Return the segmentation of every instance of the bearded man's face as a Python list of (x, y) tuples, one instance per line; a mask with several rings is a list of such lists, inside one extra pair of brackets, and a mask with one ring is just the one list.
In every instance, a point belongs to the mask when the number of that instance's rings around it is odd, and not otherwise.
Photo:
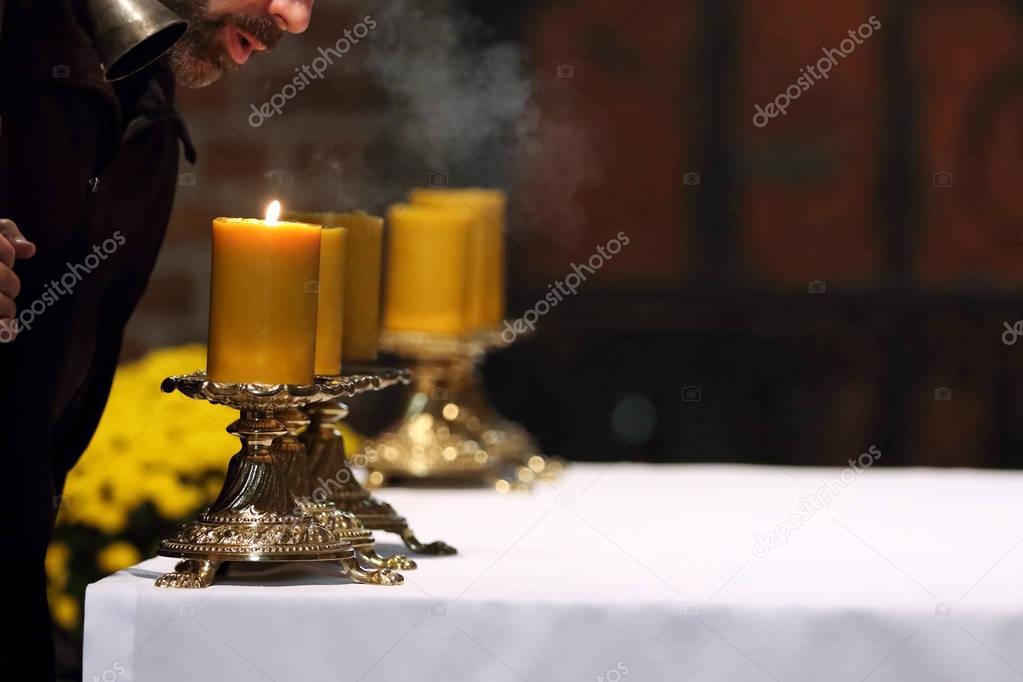
[(169, 58), (178, 82), (187, 87), (203, 87), (214, 82), (227, 71), (239, 69), (254, 52), (273, 49), (279, 42), (284, 32), (301, 33), (308, 27), (313, 0), (160, 0), (190, 24), (188, 32), (170, 51)]

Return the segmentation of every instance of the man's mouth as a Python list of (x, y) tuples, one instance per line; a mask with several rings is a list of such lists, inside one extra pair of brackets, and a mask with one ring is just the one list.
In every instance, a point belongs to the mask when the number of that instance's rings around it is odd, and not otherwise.
[(226, 35), (226, 43), (228, 52), (232, 60), (239, 66), (245, 64), (253, 52), (266, 50), (266, 46), (259, 40), (251, 34), (241, 29), (234, 25), (229, 25), (225, 27)]

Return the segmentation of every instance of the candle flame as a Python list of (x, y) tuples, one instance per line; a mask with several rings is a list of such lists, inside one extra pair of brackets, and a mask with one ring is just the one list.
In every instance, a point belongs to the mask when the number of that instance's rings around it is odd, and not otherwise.
[(281, 213), (281, 204), (278, 200), (274, 200), (267, 206), (265, 220), (268, 225), (276, 225), (279, 220)]

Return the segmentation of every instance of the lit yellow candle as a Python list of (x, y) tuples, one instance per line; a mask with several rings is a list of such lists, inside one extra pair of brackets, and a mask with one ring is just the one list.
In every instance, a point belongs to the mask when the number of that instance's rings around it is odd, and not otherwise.
[(475, 189), (424, 188), (413, 190), (409, 198), (413, 204), (441, 207), (460, 207), (470, 211), (477, 217), (471, 244), (471, 253), (469, 268), (470, 286), (468, 303), (471, 327), (488, 327), (501, 324), (505, 313), (505, 229), (506, 195), (499, 190)]
[(346, 249), (346, 229), (342, 227), (332, 227), (324, 226), (321, 232), (321, 246), (319, 276), (319, 300), (317, 318), (315, 373), (321, 376), (339, 376), (341, 371), (345, 294)]
[(342, 363), (371, 362), (377, 358), (380, 328), (381, 276), (383, 241), (383, 219), (360, 211), (348, 213), (320, 212), (288, 212), (288, 219), (297, 221), (344, 227), (347, 232), (346, 241), (345, 290), (342, 354)]
[(469, 260), (470, 235), (476, 220), (472, 212), (463, 208), (397, 205), (391, 207), (389, 214), (389, 232), (384, 327), (391, 330), (460, 334), (469, 329), (467, 264)]
[(218, 218), (213, 224), (210, 316), (207, 372), (211, 380), (228, 383), (310, 384), (314, 377), (315, 349), (321, 228), (317, 225), (279, 222), (280, 203), (274, 201), (267, 210), (266, 220)]

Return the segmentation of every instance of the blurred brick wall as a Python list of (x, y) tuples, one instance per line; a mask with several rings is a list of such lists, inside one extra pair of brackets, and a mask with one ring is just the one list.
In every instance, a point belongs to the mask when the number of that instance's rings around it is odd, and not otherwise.
[(536, 100), (547, 124), (539, 140), (543, 151), (525, 162), (520, 189), (535, 219), (522, 226), (530, 250), (519, 249), (518, 271), (527, 282), (546, 282), (565, 276), (571, 264), (584, 262), (620, 230), (631, 236), (627, 252), (606, 265), (588, 286), (608, 289), (637, 287), (673, 290), (682, 282), (687, 246), (685, 192), (699, 192), (699, 182), (715, 182), (712, 177), (694, 175), (686, 186), (686, 172), (699, 173), (689, 148), (696, 107), (692, 99), (703, 87), (692, 54), (702, 25), (696, 2), (621, 3), (609, 0), (550, 4), (536, 13), (529, 36), (536, 80)]
[[(530, 204), (561, 200), (575, 208), (570, 230), (538, 221), (527, 226), (537, 249), (518, 252), (520, 280), (534, 288), (517, 299), (521, 306), (620, 228), (633, 235), (633, 244), (576, 298), (543, 321), (547, 335), (515, 361), (498, 362), (502, 381), (530, 386), (505, 404), (539, 429), (553, 421), (549, 443), (584, 458), (712, 459), (837, 464), (858, 448), (877, 442), (891, 464), (1021, 466), (1019, 417), (1023, 412), (1023, 367), (1017, 347), (1001, 343), (1002, 323), (1023, 317), (1023, 143), (1023, 3), (1006, 0), (843, 0), (835, 2), (730, 0), (674, 3), (650, 0), (632, 5), (600, 1), (552, 3), (537, 13), (531, 32), (543, 110), (572, 119), (591, 143), (582, 159), (566, 159), (563, 147), (552, 145), (531, 164), (524, 180)], [(754, 106), (770, 103), (828, 48), (833, 49), (874, 15), (882, 26), (790, 105), (788, 114), (754, 126)], [(654, 430), (642, 443), (621, 442), (612, 426), (615, 407), (638, 398), (649, 402)], [(547, 179), (572, 170), (573, 161), (587, 168), (586, 182), (574, 196), (553, 197)], [(687, 383), (703, 387), (703, 401), (686, 402), (679, 389)], [(557, 65), (571, 65), (571, 78), (557, 78)], [(808, 293), (812, 281), (822, 280), (819, 296)], [(533, 364), (545, 369), (523, 377), (522, 369)]]
[[(628, 257), (615, 262), (594, 286), (649, 285), (667, 289), (693, 280), (723, 288), (743, 285), (784, 291), (801, 290), (817, 279), (858, 291), (882, 289), (895, 283), (969, 292), (978, 287), (1018, 287), (1023, 281), (1023, 194), (1023, 4), (1010, 0), (920, 0), (760, 1), (752, 0), (623, 3), (601, 1), (548, 3), (537, 12), (527, 37), (533, 49), (541, 109), (555, 120), (571, 120), (563, 132), (586, 137), (585, 155), (568, 156), (563, 145), (552, 143), (527, 166), (523, 181), (529, 204), (559, 202), (572, 208), (558, 221), (537, 221), (527, 227), (532, 241), (546, 246), (524, 256), (521, 272), (539, 282), (564, 272), (566, 263), (580, 260), (620, 228), (635, 234)], [(753, 125), (754, 106), (769, 104), (822, 56), (824, 49), (836, 49), (873, 16), (880, 27), (779, 116), (762, 127)], [(579, 165), (587, 172), (575, 192), (564, 192), (564, 175), (579, 174)], [(569, 67), (571, 77), (558, 78), (558, 65)]]
[(754, 106), (768, 104), (799, 79), (802, 69), (824, 57), (822, 49), (838, 49), (847, 36), (885, 8), (881, 0), (848, 0), (826, 3), (809, 0), (792, 0), (779, 4), (747, 0), (741, 3), (740, 81), (733, 128), (739, 152), (740, 178), (744, 193), (740, 216), (741, 258), (758, 280), (805, 289), (809, 281), (849, 282), (861, 286), (879, 277), (884, 267), (877, 192), (881, 161), (883, 92), (880, 86), (884, 26), (837, 63), (829, 75), (792, 101), (787, 114), (770, 120), (763, 128), (753, 125)]
[[(1019, 3), (985, 0), (963, 3), (947, 1), (922, 3), (915, 34), (914, 57), (919, 76), (923, 168), (923, 223), (918, 260), (920, 278), (929, 285), (944, 288), (955, 286), (1018, 287), (1023, 281), (1023, 193), (1023, 44), (1023, 7)], [(946, 174), (947, 181), (935, 180), (939, 173)]]

